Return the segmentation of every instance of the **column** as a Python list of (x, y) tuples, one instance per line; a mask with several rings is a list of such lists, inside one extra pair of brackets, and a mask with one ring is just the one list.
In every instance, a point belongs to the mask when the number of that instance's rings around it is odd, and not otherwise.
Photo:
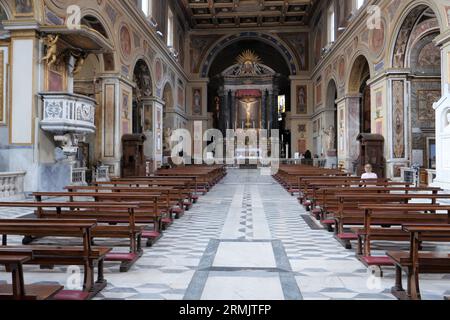
[(232, 129), (236, 129), (235, 126), (236, 120), (237, 122), (236, 115), (236, 104), (237, 100), (236, 97), (236, 93), (235, 91), (231, 91), (231, 95), (230, 100), (231, 98), (230, 115), (230, 121), (229, 128)]
[(386, 138), (387, 151), (386, 155), (387, 177), (401, 179), (401, 167), (409, 167), (411, 165), (411, 151), (409, 139), (409, 133), (411, 130), (409, 125), (410, 121), (409, 111), (410, 107), (410, 86), (407, 80), (408, 72), (404, 72), (388, 73), (386, 78), (388, 90), (387, 99), (387, 117), (386, 119), (388, 128)]
[(272, 103), (272, 116), (274, 121), (274, 125), (273, 128), (276, 129), (281, 129), (279, 128), (278, 115), (278, 98), (279, 92), (278, 88), (274, 88), (273, 96), (271, 101)]
[[(41, 157), (38, 150), (39, 143), (43, 135), (39, 129), (39, 113), (35, 113), (37, 109), (41, 109), (42, 103), (38, 102), (37, 93), (44, 89), (44, 85), (40, 78), (44, 64), (40, 65), (38, 61), (42, 58), (41, 49), (38, 36), (35, 30), (11, 30), (10, 54), (8, 58), (3, 55), (3, 59), (8, 59), (10, 63), (9, 89), (11, 97), (9, 115), (10, 119), (9, 124), (9, 144), (17, 147), (8, 149), (7, 158), (8, 171), (26, 171), (27, 173), (24, 179), (24, 184), (25, 191), (34, 191), (39, 189), (40, 177), (40, 169), (37, 163)], [(42, 147), (47, 149), (42, 154), (42, 158), (49, 153), (53, 154), (54, 149), (52, 139)], [(2, 141), (3, 144), (7, 144), (7, 141)]]
[(436, 114), (436, 145), (437, 159), (436, 164), (437, 176), (433, 184), (435, 186), (440, 187), (446, 190), (450, 190), (450, 153), (447, 148), (450, 144), (450, 34), (447, 33), (438, 37), (435, 41), (436, 45), (441, 46), (442, 58), (442, 98), (434, 106)]
[(268, 129), (267, 126), (267, 92), (265, 89), (263, 92), (262, 90), (261, 105), (261, 111), (262, 125), (262, 129)]
[(274, 122), (276, 118), (276, 116), (274, 119), (274, 113), (273, 108), (274, 110), (274, 103), (273, 105), (274, 99), (273, 91), (269, 91), (268, 94), (268, 98), (266, 102), (266, 106), (268, 107), (268, 111), (266, 108), (266, 115), (268, 118), (268, 130), (275, 129), (276, 124)]
[(132, 127), (132, 84), (117, 76), (104, 75), (100, 77), (103, 79), (103, 124), (102, 147), (102, 162), (107, 165), (113, 168), (113, 175), (120, 176), (120, 166), (122, 154), (122, 148), (121, 139), (124, 134), (131, 133)]
[(165, 106), (165, 102), (159, 98), (153, 97), (153, 128), (154, 150), (154, 170), (158, 169), (162, 166), (163, 162), (163, 136), (164, 132), (163, 119), (163, 111)]
[(360, 132), (359, 108), (361, 96), (357, 95), (349, 96), (337, 100), (338, 108), (338, 161), (340, 165), (344, 166), (344, 168), (350, 172), (353, 172), (354, 166), (354, 162), (359, 158), (359, 146), (357, 142), (357, 138)]

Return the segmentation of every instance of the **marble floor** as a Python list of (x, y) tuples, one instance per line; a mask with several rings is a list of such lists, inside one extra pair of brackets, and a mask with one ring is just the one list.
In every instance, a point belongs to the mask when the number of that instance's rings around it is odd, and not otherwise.
[[(128, 273), (120, 273), (117, 264), (109, 263), (105, 265), (105, 276), (109, 286), (95, 299), (170, 300), (284, 300), (328, 300), (333, 299), (388, 300), (395, 299), (389, 292), (394, 283), (394, 268), (384, 268), (384, 278), (373, 277), (356, 258), (354, 250), (346, 250), (333, 238), (333, 234), (321, 228), (295, 200), (270, 177), (262, 175), (256, 170), (242, 170), (230, 169), (228, 176), (209, 193), (201, 198), (197, 204), (165, 232), (164, 236), (154, 247), (145, 249), (145, 254)], [(60, 283), (67, 286), (74, 279), (71, 268), (56, 268), (50, 271), (26, 266), (26, 283)], [(444, 295), (450, 295), (450, 276), (440, 275), (422, 275), (421, 282), (423, 298), (442, 300)], [(22, 210), (0, 210), (0, 217), (16, 217), (28, 213)], [(8, 275), (0, 271), (0, 283), (10, 279)], [(383, 254), (386, 248), (381, 242), (375, 253)], [(111, 243), (119, 250), (126, 248), (126, 243)]]

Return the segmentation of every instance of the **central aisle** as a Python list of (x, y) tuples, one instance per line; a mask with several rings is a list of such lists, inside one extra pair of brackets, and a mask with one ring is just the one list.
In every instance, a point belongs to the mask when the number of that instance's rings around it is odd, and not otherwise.
[(224, 180), (199, 200), (198, 204), (166, 231), (164, 237), (152, 248), (146, 249), (144, 256), (128, 274), (117, 273), (117, 266), (111, 266), (106, 275), (110, 285), (98, 296), (110, 299), (247, 299), (254, 300), (291, 299), (392, 299), (388, 288), (392, 285), (392, 278), (383, 281), (383, 285), (374, 289), (367, 289), (367, 270), (355, 259), (353, 251), (346, 250), (335, 241), (332, 234), (317, 228), (297, 201), (268, 176), (261, 176), (258, 170), (232, 170)]

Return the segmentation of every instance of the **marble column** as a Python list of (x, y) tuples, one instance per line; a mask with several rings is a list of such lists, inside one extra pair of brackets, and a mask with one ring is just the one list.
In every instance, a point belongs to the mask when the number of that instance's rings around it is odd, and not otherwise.
[(436, 151), (437, 155), (436, 164), (437, 177), (433, 183), (434, 186), (440, 187), (446, 190), (450, 190), (450, 153), (447, 148), (450, 144), (450, 34), (446, 33), (436, 38), (435, 43), (441, 48), (442, 56), (442, 97), (434, 106), (436, 114)]
[(338, 107), (338, 118), (340, 113), (342, 114), (343, 121), (338, 121), (338, 151), (339, 155), (338, 158), (339, 164), (343, 165), (346, 170), (353, 172), (354, 167), (353, 163), (359, 158), (359, 145), (357, 141), (357, 138), (360, 132), (360, 121), (359, 116), (360, 110), (360, 102), (361, 96), (359, 95), (349, 95), (342, 98), (337, 101)]
[(219, 93), (220, 101), (220, 108), (219, 127), (220, 131), (222, 131), (222, 133), (225, 133), (226, 129), (226, 111), (228, 98), (226, 92), (223, 90), (222, 89)]
[(273, 96), (272, 97), (271, 101), (272, 107), (271, 111), (272, 111), (273, 124), (272, 128), (275, 129), (280, 129), (278, 119), (278, 96), (279, 92), (278, 89), (274, 88)]
[(273, 104), (274, 100), (274, 96), (272, 91), (269, 91), (268, 94), (266, 104), (267, 108), (266, 110), (266, 114), (268, 117), (268, 127), (269, 125), (268, 130), (275, 129), (275, 122), (276, 116), (274, 119), (274, 106)]
[(262, 129), (267, 129), (267, 91), (264, 90), (262, 93), (261, 102), (261, 117), (262, 121), (261, 126)]
[(229, 128), (231, 129), (235, 129), (235, 124), (237, 120), (236, 116), (236, 112), (237, 108), (236, 105), (237, 101), (236, 97), (236, 93), (235, 91), (231, 91), (231, 95), (230, 100), (231, 100), (230, 111), (230, 121)]
[(409, 102), (410, 104), (409, 94), (410, 86), (407, 80), (408, 72), (401, 72), (389, 73), (386, 78), (387, 84), (389, 90), (387, 104), (387, 118), (388, 128), (386, 145), (388, 146), (386, 157), (387, 167), (387, 173), (388, 177), (397, 178), (401, 178), (401, 172), (400, 168), (411, 166), (410, 160), (411, 150), (409, 140), (409, 132), (411, 131), (409, 121)]

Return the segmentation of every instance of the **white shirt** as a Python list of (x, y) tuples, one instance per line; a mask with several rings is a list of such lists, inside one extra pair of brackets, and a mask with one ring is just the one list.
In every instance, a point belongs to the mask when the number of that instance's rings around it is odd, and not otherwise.
[(378, 177), (376, 173), (364, 173), (361, 178), (361, 179), (365, 180), (363, 179), (378, 179)]

